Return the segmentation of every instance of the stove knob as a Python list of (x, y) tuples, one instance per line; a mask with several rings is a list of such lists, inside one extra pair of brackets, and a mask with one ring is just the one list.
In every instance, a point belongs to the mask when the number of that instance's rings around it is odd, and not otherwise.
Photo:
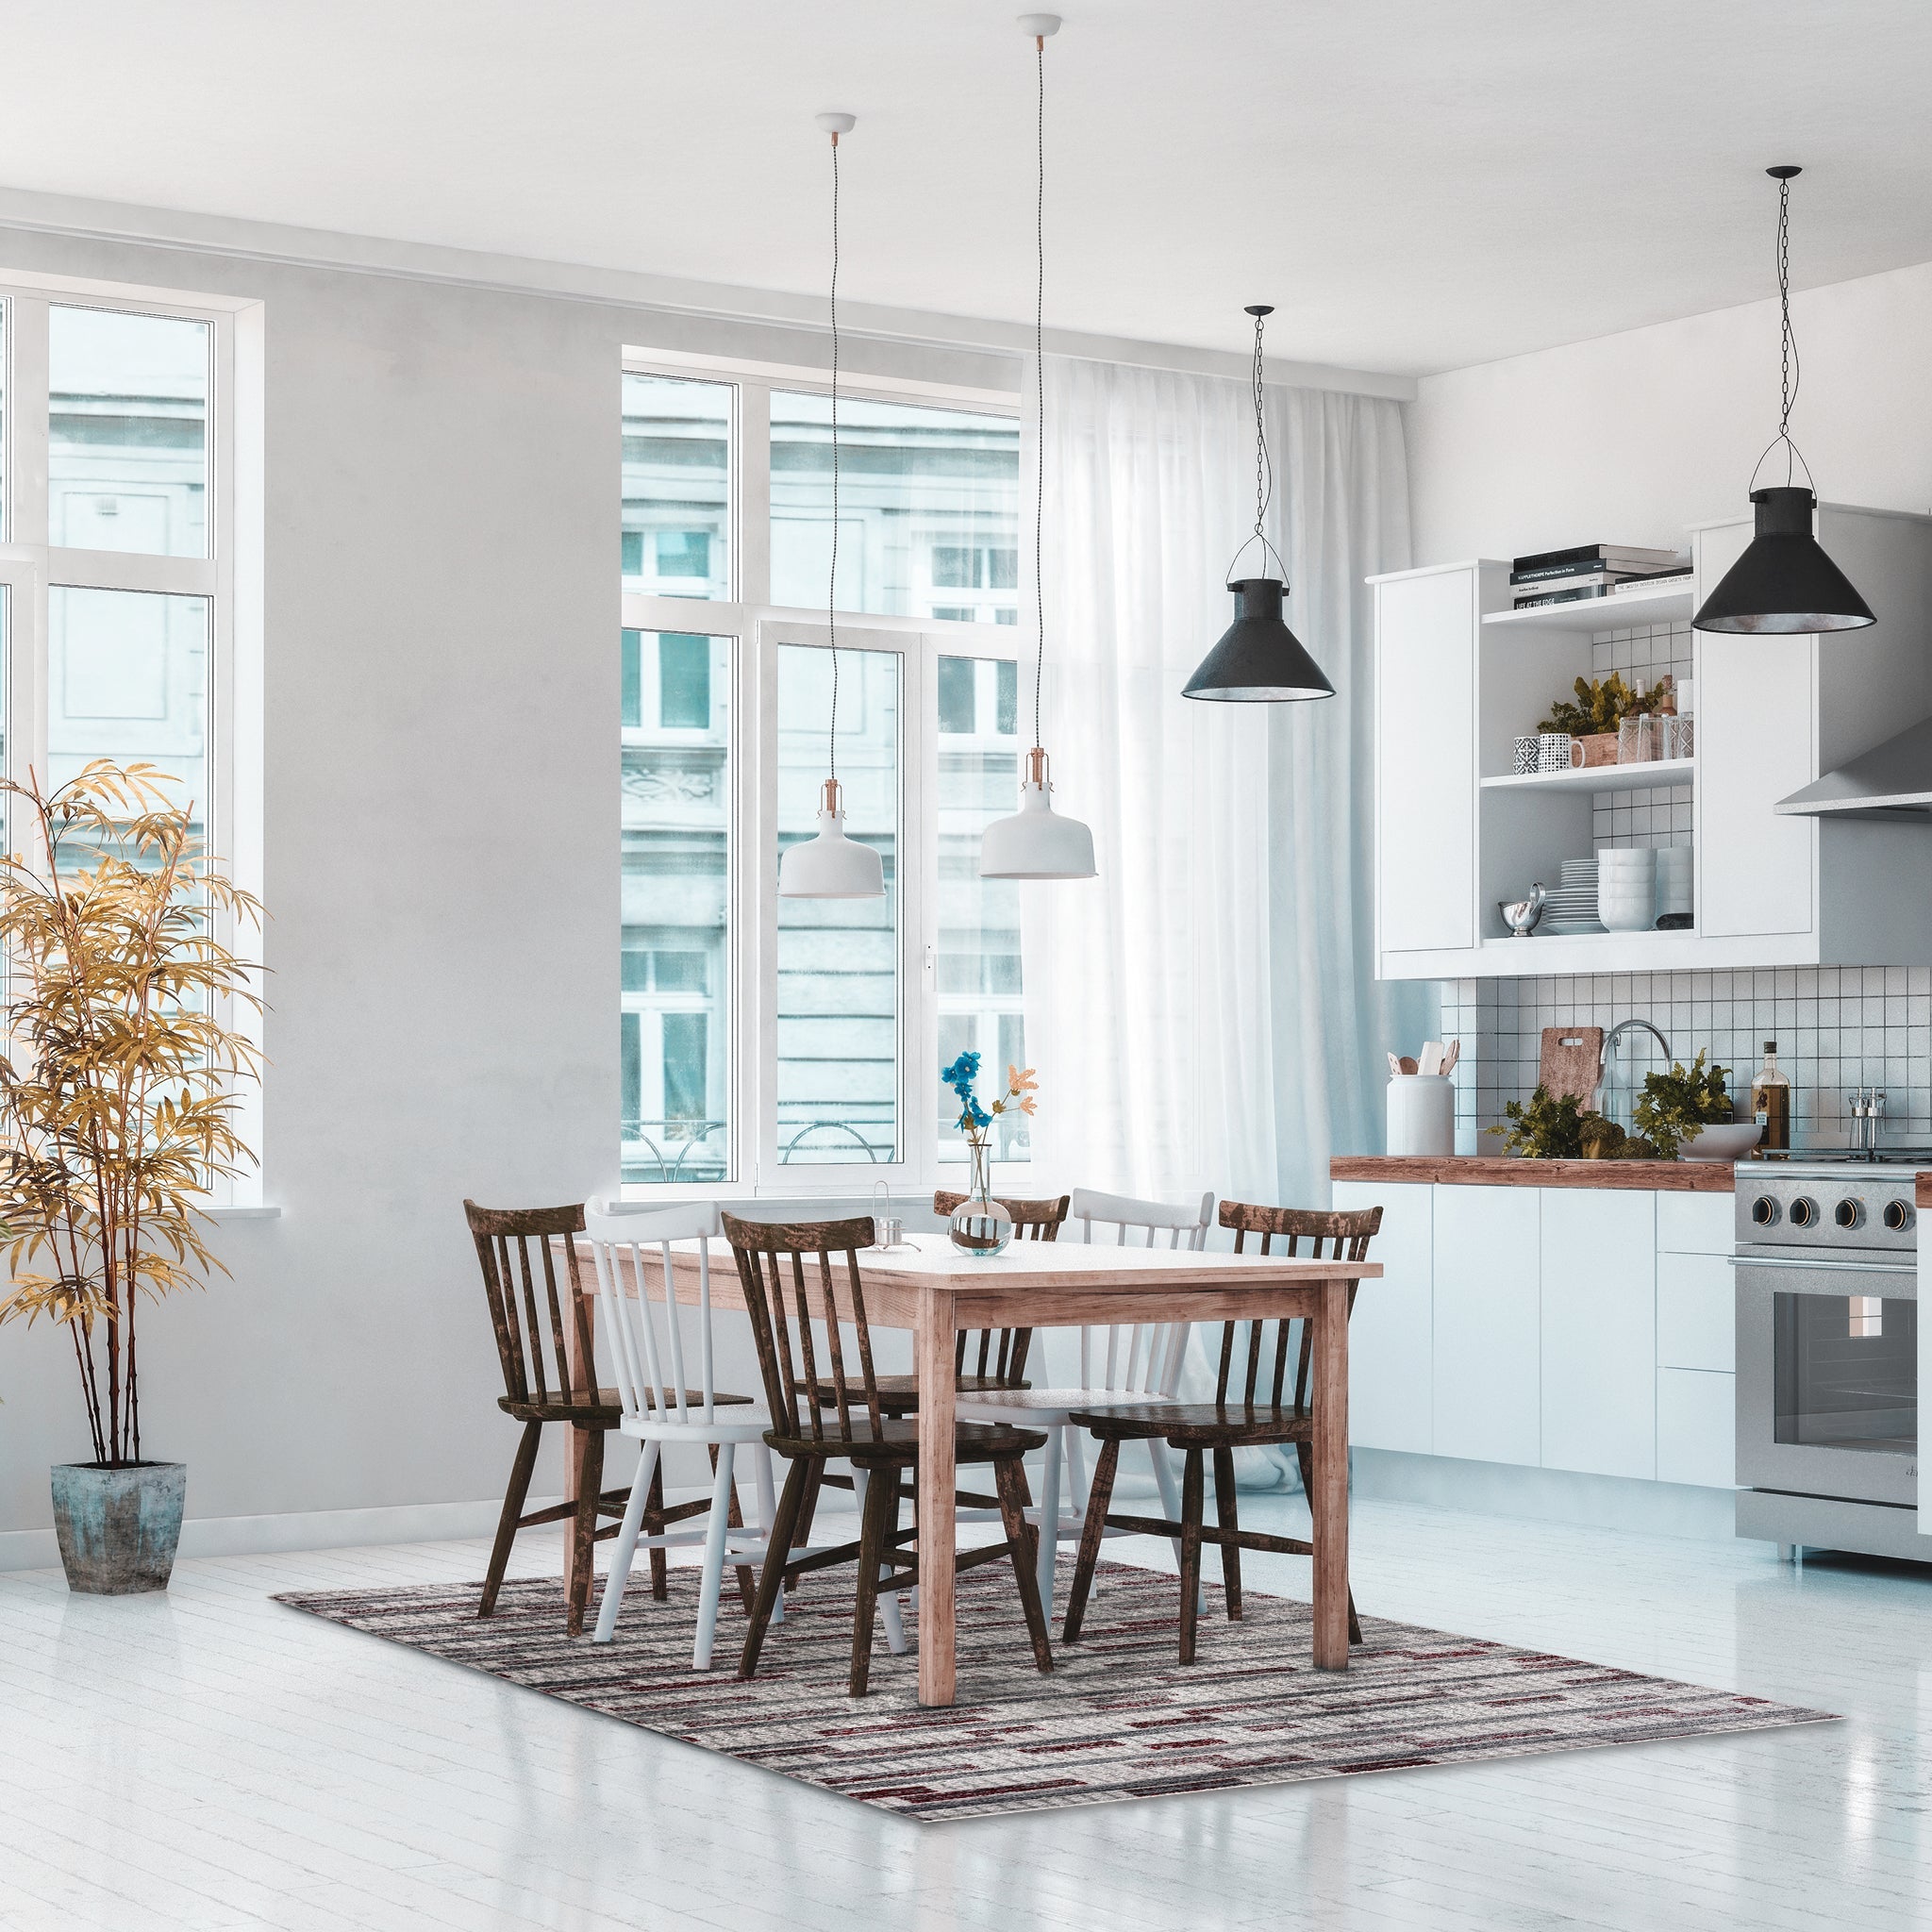
[(1861, 1225), (1865, 1219), (1865, 1209), (1861, 1201), (1852, 1197), (1845, 1197), (1837, 1202), (1833, 1218), (1840, 1228), (1854, 1229)]
[(1753, 1203), (1751, 1212), (1754, 1223), (1762, 1226), (1773, 1225), (1779, 1220), (1781, 1211), (1779, 1204), (1774, 1196), (1759, 1196)]
[(1807, 1227), (1812, 1225), (1818, 1221), (1819, 1211), (1816, 1202), (1808, 1197), (1800, 1196), (1793, 1200), (1790, 1208), (1790, 1217), (1793, 1226)]
[(1916, 1219), (1914, 1206), (1902, 1198), (1895, 1198), (1887, 1204), (1883, 1211), (1884, 1225), (1893, 1232), (1908, 1230), (1914, 1226)]

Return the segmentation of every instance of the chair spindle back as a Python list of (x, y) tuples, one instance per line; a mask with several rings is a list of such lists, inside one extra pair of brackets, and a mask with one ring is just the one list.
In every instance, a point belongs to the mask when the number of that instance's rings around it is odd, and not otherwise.
[[(1033, 1332), (1030, 1327), (959, 1332), (956, 1339), (956, 1374), (994, 1379), (1002, 1389), (1022, 1387)], [(1053, 1242), (1069, 1213), (1071, 1196), (1063, 1195), (1056, 1199), (1029, 1199), (1000, 1197), (999, 1203), (1014, 1220), (1016, 1238)], [(947, 1220), (969, 1198), (963, 1193), (936, 1191), (932, 1208), (937, 1217)]]
[[(1220, 1224), (1235, 1232), (1235, 1252), (1241, 1253), (1248, 1235), (1259, 1234), (1261, 1255), (1272, 1254), (1275, 1240), (1285, 1240), (1284, 1254), (1290, 1257), (1358, 1261), (1366, 1258), (1370, 1241), (1380, 1228), (1382, 1207), (1344, 1211), (1302, 1210), (1224, 1201), (1220, 1207)], [(1256, 1408), (1259, 1374), (1265, 1352), (1263, 1319), (1244, 1324), (1231, 1321), (1224, 1324), (1217, 1374), (1216, 1404), (1226, 1407), (1233, 1376), (1237, 1330), (1248, 1329), (1241, 1406)], [(1299, 1320), (1301, 1332), (1293, 1395), (1294, 1412), (1305, 1413), (1311, 1359), (1312, 1325), (1304, 1318), (1286, 1317), (1277, 1319), (1270, 1395), (1264, 1406), (1281, 1408), (1291, 1330)], [(1348, 1308), (1352, 1315), (1357, 1283), (1349, 1284)]]
[[(1171, 1396), (1176, 1389), (1191, 1324), (1178, 1323), (1123, 1324), (1080, 1329), (1080, 1380), (1085, 1388)], [(1208, 1191), (1196, 1205), (1184, 1207), (1076, 1188), (1070, 1198), (1070, 1218), (1079, 1224), (1083, 1242), (1106, 1241), (1094, 1229), (1112, 1229), (1112, 1245), (1194, 1251), (1204, 1249), (1217, 1197)]]
[[(882, 1417), (858, 1264), (858, 1250), (874, 1245), (875, 1229), (870, 1216), (821, 1223), (778, 1224), (742, 1221), (725, 1211), (720, 1220), (732, 1247), (748, 1307), (774, 1427), (784, 1435), (819, 1441), (859, 1439), (855, 1424), (855, 1397), (874, 1439), (882, 1433)], [(820, 1336), (821, 1332), (836, 1404), (828, 1411), (808, 1393), (821, 1388)], [(844, 1350), (841, 1327), (848, 1322), (856, 1332), (859, 1371), (855, 1389)], [(845, 1305), (841, 1308), (833, 1263), (842, 1256)], [(835, 1420), (839, 1435), (830, 1437), (826, 1425)], [(806, 1257), (815, 1257), (816, 1269), (808, 1272)]]
[[(709, 1203), (693, 1203), (645, 1212), (585, 1211), (585, 1231), (592, 1245), (599, 1301), (612, 1346), (614, 1381), (624, 1413), (689, 1424), (693, 1419), (681, 1322), (674, 1279), (672, 1242), (698, 1241), (698, 1421), (712, 1424), (716, 1401), (708, 1240), (719, 1232), (718, 1210)], [(652, 1280), (654, 1266), (661, 1284), (663, 1328), (661, 1339)]]
[[(566, 1324), (575, 1324), (581, 1371), (593, 1401), (596, 1383), (593, 1334), (587, 1308), (579, 1295), (578, 1264), (573, 1237), (584, 1230), (582, 1204), (538, 1209), (488, 1210), (466, 1199), (464, 1208), (483, 1275), (508, 1399), (519, 1403), (553, 1403), (574, 1399)], [(559, 1288), (557, 1252), (561, 1247), (569, 1307)]]

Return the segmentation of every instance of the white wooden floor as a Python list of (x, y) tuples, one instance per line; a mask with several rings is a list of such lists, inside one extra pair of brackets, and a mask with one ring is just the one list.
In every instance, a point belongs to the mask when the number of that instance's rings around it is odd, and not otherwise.
[[(182, 1563), (168, 1597), (110, 1601), (69, 1597), (56, 1573), (0, 1575), (0, 1927), (14, 1928), (283, 1927), (836, 1928), (1322, 1927), (1909, 1927), (1932, 1921), (1932, 1574), (1842, 1558), (1792, 1572), (1759, 1545), (1710, 1545), (1364, 1502), (1357, 1509), (1357, 1593), (1364, 1610), (1840, 1710), (1848, 1724), (947, 1825), (913, 1824), (294, 1613), (267, 1602), (271, 1591), (478, 1575), (483, 1547), (465, 1542)], [(520, 1569), (555, 1570), (557, 1542), (544, 1531), (525, 1538)], [(1276, 1558), (1274, 1585), (1306, 1593), (1307, 1562)], [(1261, 1527), (1272, 1506), (1252, 1498), (1242, 1515)]]

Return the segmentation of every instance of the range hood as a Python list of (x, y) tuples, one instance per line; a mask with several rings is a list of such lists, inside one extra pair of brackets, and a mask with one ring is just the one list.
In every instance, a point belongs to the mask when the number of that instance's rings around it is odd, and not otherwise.
[(1877, 745), (1778, 802), (1774, 808), (1778, 814), (1877, 821), (1932, 824), (1932, 718), (1928, 718)]

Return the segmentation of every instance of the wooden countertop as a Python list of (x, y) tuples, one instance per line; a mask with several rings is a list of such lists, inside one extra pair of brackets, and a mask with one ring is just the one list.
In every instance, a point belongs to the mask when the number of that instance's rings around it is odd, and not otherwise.
[[(1543, 1159), (1482, 1157), (1418, 1158), (1371, 1157), (1335, 1157), (1330, 1163), (1331, 1179), (1392, 1183), (1424, 1183), (1511, 1187), (1565, 1187), (1637, 1191), (1733, 1192), (1734, 1163), (1715, 1161)], [(1919, 1181), (1922, 1206), (1928, 1176)]]

